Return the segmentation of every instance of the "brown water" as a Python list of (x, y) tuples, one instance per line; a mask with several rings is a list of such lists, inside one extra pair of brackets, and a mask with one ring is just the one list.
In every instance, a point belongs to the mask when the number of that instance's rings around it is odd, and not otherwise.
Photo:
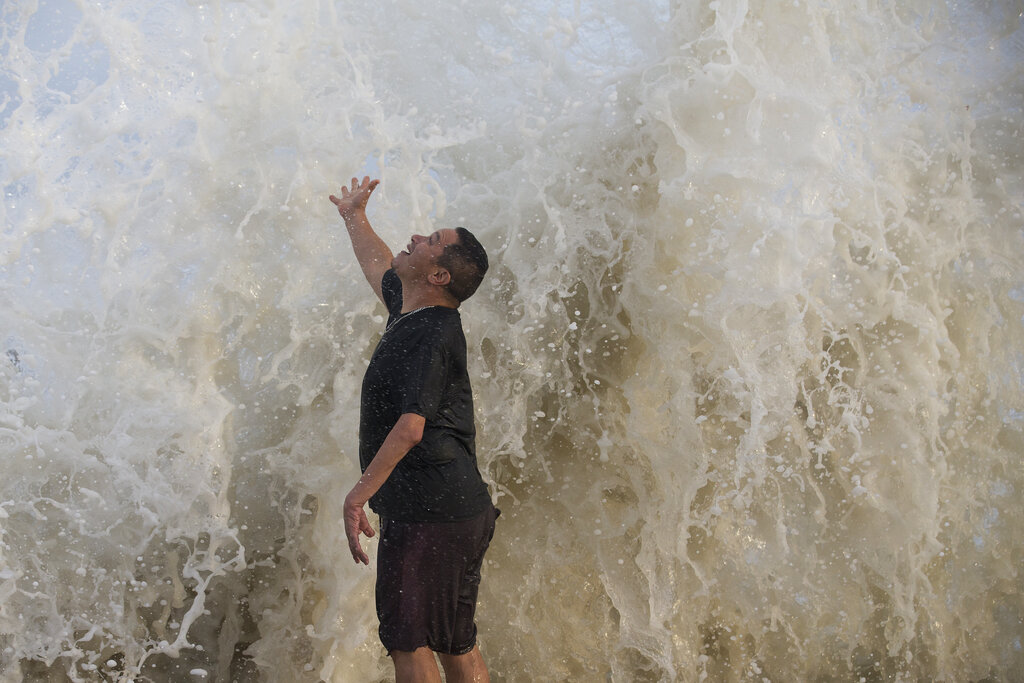
[(480, 466), (503, 513), (486, 569), (479, 618), (481, 644), (497, 681), (1022, 680), (1022, 336), (1024, 252), (1020, 3), (771, 2), (338, 3), (46, 2), (3, 5), (0, 82), (4, 247), (0, 275), (0, 459), (0, 680), (387, 681), (391, 666), (376, 640), (371, 570), (351, 564), (340, 524), (340, 502), (356, 476), (358, 383), (383, 321), (327, 196), (353, 174), (381, 176), (370, 218), (395, 248), (414, 233), (464, 223), (485, 240), (494, 264), (485, 286), (464, 308), (478, 410)]

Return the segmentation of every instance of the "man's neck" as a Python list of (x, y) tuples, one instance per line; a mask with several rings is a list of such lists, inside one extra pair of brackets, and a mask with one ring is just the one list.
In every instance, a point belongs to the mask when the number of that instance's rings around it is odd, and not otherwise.
[(429, 286), (425, 287), (412, 285), (408, 286), (403, 281), (403, 304), (401, 312), (406, 313), (429, 306), (440, 306), (450, 308), (458, 308), (458, 302), (444, 290), (436, 287)]

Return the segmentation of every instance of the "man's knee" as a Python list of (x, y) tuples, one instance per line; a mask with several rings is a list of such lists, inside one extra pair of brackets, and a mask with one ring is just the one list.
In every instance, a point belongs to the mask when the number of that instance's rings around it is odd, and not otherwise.
[(422, 683), (440, 683), (440, 674), (435, 660), (433, 651), (424, 646), (413, 651), (389, 650), (395, 669), (396, 679), (399, 683), (409, 682)]
[(461, 655), (437, 654), (445, 671), (447, 682), (452, 683), (488, 683), (490, 679), (488, 671), (478, 647), (474, 646), (470, 652)]

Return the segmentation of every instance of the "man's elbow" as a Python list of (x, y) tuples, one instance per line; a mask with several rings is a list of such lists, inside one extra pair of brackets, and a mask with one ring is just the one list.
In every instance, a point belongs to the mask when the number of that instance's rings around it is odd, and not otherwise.
[(399, 429), (397, 436), (410, 448), (418, 444), (422, 440), (425, 424), (425, 420), (422, 416), (412, 413), (403, 414), (395, 428)]

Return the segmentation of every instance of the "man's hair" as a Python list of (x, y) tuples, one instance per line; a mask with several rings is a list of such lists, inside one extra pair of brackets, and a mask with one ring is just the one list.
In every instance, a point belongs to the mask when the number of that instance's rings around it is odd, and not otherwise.
[(485, 249), (471, 232), (463, 227), (454, 228), (460, 241), (446, 245), (441, 256), (437, 258), (437, 263), (449, 272), (451, 278), (447, 288), (448, 292), (461, 303), (470, 297), (480, 285), (488, 268), (488, 259)]

